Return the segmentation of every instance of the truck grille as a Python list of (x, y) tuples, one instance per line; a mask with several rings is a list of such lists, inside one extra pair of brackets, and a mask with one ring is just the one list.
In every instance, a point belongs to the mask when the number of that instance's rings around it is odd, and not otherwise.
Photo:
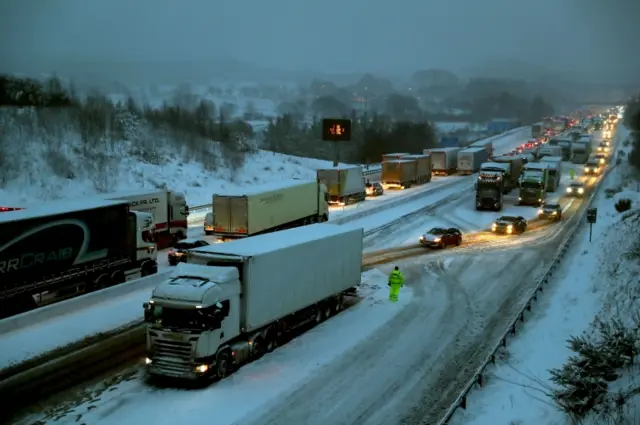
[(191, 357), (192, 347), (189, 342), (183, 342), (155, 339), (153, 341), (153, 362), (151, 370), (156, 369), (160, 370), (163, 374), (175, 376), (193, 375), (193, 368), (190, 361)]

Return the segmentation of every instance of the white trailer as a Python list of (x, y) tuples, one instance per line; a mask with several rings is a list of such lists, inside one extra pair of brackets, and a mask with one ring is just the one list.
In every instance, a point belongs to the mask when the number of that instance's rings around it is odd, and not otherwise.
[(478, 147), (483, 148), (487, 151), (488, 157), (492, 157), (493, 155), (493, 144), (492, 140), (488, 139), (483, 139), (485, 140), (480, 140), (473, 143), (468, 146), (468, 148), (474, 148)]
[(326, 186), (329, 196), (329, 203), (335, 205), (346, 205), (359, 202), (364, 201), (366, 197), (366, 193), (365, 180), (362, 167), (358, 166), (340, 166), (331, 168), (317, 169), (317, 179)]
[(450, 147), (448, 148), (443, 148), (425, 149), (423, 153), (431, 155), (432, 159), (432, 171), (433, 175), (446, 175), (455, 174), (457, 170), (457, 163), (458, 153), (463, 149), (459, 147)]
[(212, 200), (212, 231), (207, 232), (214, 235), (220, 241), (224, 241), (256, 235), (305, 225), (328, 220), (329, 211), (327, 190), (325, 184), (315, 181), (287, 180), (271, 184), (267, 184), (244, 190), (242, 194), (232, 195), (220, 195), (214, 194)]
[(548, 145), (548, 144), (539, 148), (538, 153), (537, 155), (539, 159), (546, 157), (562, 157), (562, 147), (555, 145), (557, 146)]
[(144, 305), (147, 325), (147, 369), (150, 374), (192, 380), (210, 376), (222, 378), (241, 365), (258, 358), (274, 349), (277, 344), (285, 343), (292, 332), (306, 324), (322, 322), (343, 309), (343, 296), (350, 293), (360, 284), (364, 233), (362, 228), (348, 230), (336, 225), (326, 223), (308, 226), (196, 249), (189, 252), (187, 264), (180, 264), (173, 277), (158, 286), (153, 292), (150, 301)]
[(104, 197), (110, 200), (127, 200), (132, 210), (150, 213), (153, 215), (155, 222), (155, 236), (157, 245), (159, 249), (163, 249), (174, 244), (174, 243), (187, 237), (187, 219), (189, 212), (185, 196), (181, 193), (173, 192), (165, 190), (146, 190), (137, 190), (114, 193)]
[(548, 164), (548, 171), (547, 192), (555, 192), (559, 188), (562, 174), (562, 155), (556, 156), (547, 156), (541, 159), (540, 163)]
[(487, 150), (483, 147), (471, 147), (458, 152), (457, 167), (458, 173), (464, 175), (470, 175), (480, 170), (480, 165), (488, 159), (488, 155)]

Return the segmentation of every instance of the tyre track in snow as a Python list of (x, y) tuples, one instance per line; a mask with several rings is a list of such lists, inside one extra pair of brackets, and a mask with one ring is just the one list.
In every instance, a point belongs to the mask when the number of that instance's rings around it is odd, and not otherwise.
[[(446, 285), (425, 282), (426, 273), (424, 263), (416, 266), (404, 266), (407, 281), (414, 293), (412, 301), (374, 337), (356, 347), (306, 382), (298, 389), (267, 408), (268, 413), (261, 415), (253, 422), (241, 421), (253, 425), (297, 425), (303, 423), (307, 425), (347, 425), (365, 423), (388, 400), (410, 380), (415, 371), (424, 366), (432, 355), (429, 342), (434, 335), (428, 332), (421, 345), (415, 343), (416, 335), (425, 334), (425, 327), (431, 324), (445, 347), (450, 346), (451, 336), (461, 324), (467, 325), (472, 316), (469, 312), (470, 305), (464, 293)], [(437, 296), (443, 300), (435, 304), (436, 308), (424, 309), (424, 301), (426, 296)]]
[[(527, 295), (536, 283), (533, 275), (536, 270), (542, 270), (542, 261), (531, 261), (531, 250), (527, 256), (524, 251), (520, 251), (509, 262), (509, 267), (501, 272), (510, 271), (512, 277), (508, 280), (513, 283), (506, 294), (501, 294), (501, 301), (497, 310), (493, 312), (487, 312), (484, 329), (480, 332), (472, 335), (465, 348), (454, 353), (452, 357), (445, 359), (440, 366), (438, 374), (426, 377), (424, 384), (426, 391), (422, 392), (422, 397), (415, 403), (413, 409), (397, 424), (408, 425), (429, 425), (437, 422), (457, 397), (461, 386), (465, 385), (486, 357), (495, 340), (504, 330), (521, 304), (522, 298)], [(533, 251), (534, 258), (538, 251)]]

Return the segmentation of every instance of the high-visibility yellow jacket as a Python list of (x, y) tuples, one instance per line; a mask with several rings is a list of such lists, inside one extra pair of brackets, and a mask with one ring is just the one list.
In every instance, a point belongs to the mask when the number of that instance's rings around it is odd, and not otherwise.
[(402, 286), (404, 285), (404, 277), (402, 273), (398, 270), (393, 270), (389, 276), (388, 283), (390, 285), (394, 284), (398, 284)]

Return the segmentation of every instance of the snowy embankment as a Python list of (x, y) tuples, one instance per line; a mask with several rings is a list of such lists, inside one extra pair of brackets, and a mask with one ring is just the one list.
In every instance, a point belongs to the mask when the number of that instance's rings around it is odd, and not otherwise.
[[(585, 224), (578, 230), (579, 234), (548, 291), (519, 335), (508, 344), (491, 373), (486, 375), (484, 389), (469, 393), (466, 410), (459, 409), (451, 420), (450, 425), (485, 425), (491, 423), (529, 425), (569, 423), (566, 415), (554, 404), (553, 393), (559, 389), (552, 380), (551, 369), (561, 369), (571, 356), (577, 356), (567, 342), (570, 338), (585, 334), (587, 341), (595, 343), (602, 339), (597, 323), (619, 319), (637, 328), (640, 315), (640, 286), (637, 279), (640, 274), (640, 254), (638, 250), (640, 243), (640, 193), (637, 181), (629, 182), (629, 165), (625, 162), (608, 175), (593, 205), (598, 208), (598, 221), (593, 226), (592, 240), (589, 242), (589, 227)], [(621, 371), (622, 378), (610, 384), (610, 391), (627, 391), (635, 385), (630, 376), (640, 377), (640, 369), (631, 367)], [(614, 414), (608, 411), (606, 416), (591, 414), (586, 421), (591, 425), (609, 423)], [(619, 199), (631, 199), (633, 207), (629, 212), (619, 213), (614, 206)], [(640, 399), (627, 399), (622, 411), (632, 409), (634, 404), (640, 405)]]

